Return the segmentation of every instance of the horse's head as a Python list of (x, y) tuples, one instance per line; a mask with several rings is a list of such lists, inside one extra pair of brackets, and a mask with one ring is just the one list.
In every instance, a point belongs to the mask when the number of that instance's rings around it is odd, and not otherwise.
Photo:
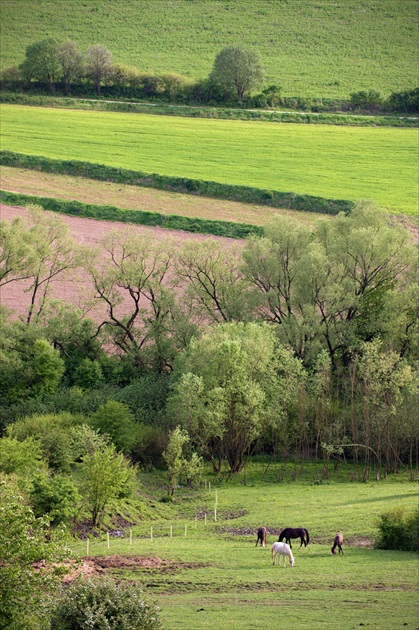
[(295, 565), (295, 561), (293, 556), (291, 556), (290, 559), (290, 563), (291, 567), (294, 567)]

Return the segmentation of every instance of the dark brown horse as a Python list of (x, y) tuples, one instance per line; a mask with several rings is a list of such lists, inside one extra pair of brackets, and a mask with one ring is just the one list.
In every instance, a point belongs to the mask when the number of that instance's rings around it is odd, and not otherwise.
[(331, 548), (332, 555), (336, 555), (336, 548), (340, 549), (339, 550), (339, 555), (341, 552), (343, 556), (344, 554), (342, 547), (343, 540), (343, 536), (340, 532), (335, 535), (332, 550)]
[(307, 529), (303, 528), (286, 528), (281, 531), (277, 542), (282, 542), (285, 538), (285, 542), (289, 544), (292, 549), (291, 540), (292, 539), (300, 538), (300, 549), (304, 543), (305, 548), (309, 544), (310, 540), (309, 533)]
[(260, 541), (260, 543), (261, 547), (265, 547), (267, 535), (267, 531), (266, 527), (260, 527), (257, 531), (257, 536), (256, 547)]

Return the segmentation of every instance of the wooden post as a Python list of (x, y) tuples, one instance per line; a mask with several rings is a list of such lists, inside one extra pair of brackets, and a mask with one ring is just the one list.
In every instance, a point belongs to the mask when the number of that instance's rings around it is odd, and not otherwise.
[(153, 541), (153, 529), (151, 526), (151, 541)]
[(173, 527), (174, 526), (170, 525), (170, 538), (172, 538), (173, 534)]
[(110, 546), (109, 532), (107, 532), (107, 547), (109, 550)]
[(216, 523), (217, 519), (217, 507), (215, 503), (214, 508), (214, 520)]
[(187, 524), (185, 524), (185, 534), (184, 534), (186, 538), (187, 534)]
[(219, 504), (218, 503), (218, 492), (216, 489), (215, 494), (215, 505)]
[(208, 491), (211, 492), (211, 483), (209, 480), (208, 485)]
[(207, 515), (205, 512), (204, 517), (204, 523), (206, 526), (207, 522)]
[(205, 490), (207, 490), (207, 479), (205, 479)]
[(197, 517), (195, 517), (194, 524), (195, 529), (197, 526)]
[(132, 527), (130, 530), (130, 535), (129, 542), (130, 540), (130, 544), (131, 546), (133, 542), (132, 539)]
[(86, 543), (86, 555), (89, 556), (89, 539), (87, 536)]

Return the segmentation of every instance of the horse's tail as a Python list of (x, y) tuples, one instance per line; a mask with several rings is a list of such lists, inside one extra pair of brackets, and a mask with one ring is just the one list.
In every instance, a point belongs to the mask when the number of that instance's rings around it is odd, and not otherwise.
[(306, 534), (306, 539), (307, 537), (306, 544), (308, 545), (310, 541), (310, 538), (309, 533), (307, 529), (304, 529), (304, 530)]
[(274, 553), (275, 543), (271, 546), (271, 554), (272, 558), (274, 557)]

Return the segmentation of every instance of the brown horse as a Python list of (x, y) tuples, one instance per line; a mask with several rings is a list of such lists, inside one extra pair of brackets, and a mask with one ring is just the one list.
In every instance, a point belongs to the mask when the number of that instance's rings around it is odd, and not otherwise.
[(266, 527), (260, 527), (257, 531), (257, 536), (256, 547), (260, 541), (260, 543), (261, 547), (265, 547), (267, 535), (267, 531)]
[(340, 549), (339, 550), (339, 555), (341, 552), (343, 556), (344, 554), (342, 547), (343, 540), (343, 536), (340, 532), (338, 533), (337, 533), (334, 539), (333, 546), (331, 550), (332, 555), (336, 555), (336, 548)]
[(307, 529), (303, 528), (286, 528), (281, 531), (277, 542), (282, 542), (285, 538), (285, 542), (289, 544), (292, 549), (291, 540), (292, 539), (300, 538), (300, 549), (304, 543), (305, 548), (309, 544), (310, 540), (309, 533)]

